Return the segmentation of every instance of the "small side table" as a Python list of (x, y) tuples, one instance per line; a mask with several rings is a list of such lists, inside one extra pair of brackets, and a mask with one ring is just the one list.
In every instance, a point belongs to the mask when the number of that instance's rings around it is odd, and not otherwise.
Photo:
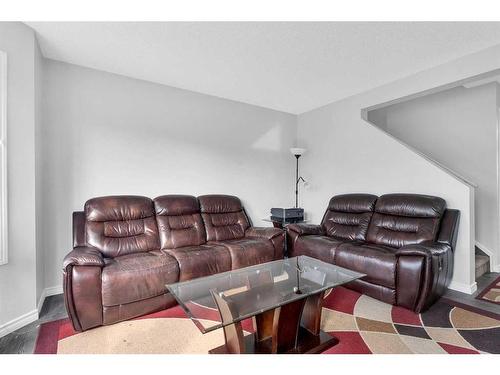
[(261, 220), (267, 222), (271, 222), (275, 228), (283, 229), (285, 238), (284, 239), (284, 257), (287, 258), (288, 256), (287, 235), (286, 227), (291, 224), (302, 223), (306, 223), (309, 221), (307, 220), (298, 221), (292, 222), (288, 222), (285, 220), (273, 220), (270, 218), (265, 218)]

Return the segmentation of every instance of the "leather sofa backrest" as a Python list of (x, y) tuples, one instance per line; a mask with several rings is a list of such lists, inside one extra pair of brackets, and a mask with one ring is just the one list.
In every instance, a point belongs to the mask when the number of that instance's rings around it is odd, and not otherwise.
[(87, 246), (86, 237), (86, 232), (85, 225), (86, 221), (85, 216), (85, 211), (75, 211), (72, 216), (73, 238), (73, 247)]
[(145, 252), (159, 248), (159, 238), (152, 200), (146, 197), (138, 196), (109, 196), (90, 199), (85, 203), (86, 237), (87, 244), (100, 250), (105, 257), (112, 257), (139, 252)]
[(235, 196), (223, 195), (206, 195), (198, 197), (200, 205), (202, 218), (205, 226), (207, 237), (207, 241), (220, 241), (243, 238), (246, 230), (250, 225), (249, 221), (239, 199)]
[(441, 225), (439, 231), (437, 242), (446, 244), (450, 246), (453, 251), (455, 249), (458, 236), (458, 230), (460, 218), (460, 211), (455, 209), (446, 209), (444, 213), (441, 221)]
[(366, 236), (368, 228), (374, 209), (377, 196), (369, 194), (346, 194), (342, 195), (334, 196), (330, 201), (321, 224), (327, 235), (335, 238), (349, 240), (357, 240), (362, 241), (366, 240)]
[(440, 222), (446, 208), (446, 202), (441, 198), (432, 196), (412, 194), (389, 194), (379, 197), (375, 206), (375, 211), (369, 226), (367, 236), (367, 242), (398, 248), (407, 245), (421, 243), (425, 241), (435, 241), (440, 227)]
[(200, 213), (199, 202), (195, 197), (187, 195), (164, 195), (154, 199), (154, 203), (159, 233), (161, 249), (171, 249), (188, 246), (196, 246), (206, 243), (206, 234), (204, 225)]

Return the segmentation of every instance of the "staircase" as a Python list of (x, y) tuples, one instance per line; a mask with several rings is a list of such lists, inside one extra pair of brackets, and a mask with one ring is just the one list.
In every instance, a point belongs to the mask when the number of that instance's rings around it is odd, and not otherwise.
[(477, 247), (475, 247), (475, 276), (476, 280), (480, 277), (486, 273), (490, 272), (490, 260), (489, 256), (488, 256)]
[[(499, 115), (497, 102), (500, 91), (497, 85), (480, 84), (476, 86), (453, 87), (416, 97), (406, 98), (384, 106), (380, 105), (372, 109), (368, 109), (363, 118), (434, 164), (470, 186), (474, 191), (475, 217), (476, 231), (474, 240), (497, 252), (488, 234), (494, 233), (494, 238), (498, 236), (498, 224), (488, 218), (498, 217), (498, 207), (491, 204), (490, 191), (497, 191), (497, 177), (500, 173), (497, 163), (498, 155), (497, 127)], [(490, 271), (490, 257), (476, 247), (475, 252), (475, 279), (479, 278)], [(476, 127), (478, 118), (485, 118), (489, 119), (481, 122), (480, 130)], [(484, 164), (485, 168), (481, 169), (474, 167), (478, 163)], [(474, 155), (476, 163), (471, 163), (471, 155)]]

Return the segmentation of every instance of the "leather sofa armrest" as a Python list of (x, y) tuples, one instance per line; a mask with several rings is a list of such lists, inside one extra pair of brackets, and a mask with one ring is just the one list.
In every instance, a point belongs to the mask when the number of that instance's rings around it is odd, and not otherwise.
[(97, 249), (90, 247), (75, 247), (71, 252), (66, 255), (63, 261), (63, 269), (67, 269), (68, 266), (91, 266), (104, 267), (105, 263), (102, 254)]
[(272, 245), (274, 249), (274, 260), (282, 259), (284, 255), (284, 245), (285, 233), (282, 229), (271, 227), (251, 227), (246, 230), (245, 235), (246, 238), (258, 238), (269, 241)]
[(77, 331), (83, 331), (103, 324), (103, 314), (101, 280), (102, 268), (106, 265), (102, 255), (97, 249), (90, 247), (83, 246), (81, 247), (76, 247), (63, 259), (63, 282), (65, 306), (74, 329)]
[(417, 255), (427, 257), (437, 256), (441, 256), (445, 254), (449, 251), (451, 251), (451, 246), (445, 243), (433, 242), (429, 242), (427, 241), (420, 244), (409, 245), (402, 247), (396, 251), (396, 256), (406, 255), (413, 256)]
[(321, 225), (317, 225), (301, 223), (297, 223), (299, 224), (289, 224), (287, 227), (287, 231), (292, 231), (298, 234), (299, 236), (304, 235), (323, 235), (325, 234), (323, 229)]
[(419, 313), (425, 310), (444, 294), (451, 280), (453, 268), (453, 253), (450, 245), (444, 243), (427, 241), (420, 244), (408, 245), (396, 250), (396, 255), (398, 259), (397, 285), (397, 297), (398, 305), (405, 307)]
[(279, 229), (280, 228), (268, 227), (251, 227), (247, 229), (245, 233), (245, 237), (254, 237), (263, 238), (269, 240), (270, 240), (278, 236), (283, 235), (283, 230)]

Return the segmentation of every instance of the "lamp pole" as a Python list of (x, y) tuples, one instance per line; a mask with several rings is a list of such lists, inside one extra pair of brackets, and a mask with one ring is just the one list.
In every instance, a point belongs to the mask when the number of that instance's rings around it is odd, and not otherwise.
[(298, 190), (299, 182), (301, 181), (306, 182), (303, 178), (299, 176), (299, 159), (302, 154), (307, 150), (303, 148), (298, 148), (294, 147), (296, 148), (290, 148), (290, 152), (295, 156), (296, 160), (296, 172), (295, 193), (295, 208), (298, 208)]
[(295, 202), (295, 208), (298, 208), (298, 187), (300, 179), (299, 178), (299, 159), (301, 155), (299, 154), (297, 154), (295, 155), (296, 159), (296, 180), (295, 193), (296, 197)]

